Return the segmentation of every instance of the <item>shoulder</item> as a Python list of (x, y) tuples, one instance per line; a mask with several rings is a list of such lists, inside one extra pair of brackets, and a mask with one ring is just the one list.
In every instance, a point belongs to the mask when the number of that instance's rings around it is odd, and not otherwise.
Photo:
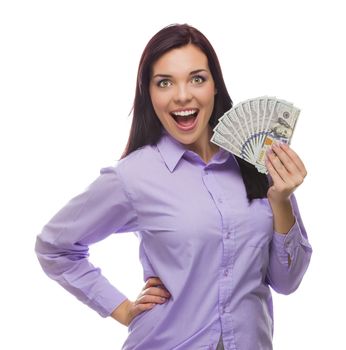
[(117, 160), (114, 166), (105, 167), (101, 169), (101, 172), (108, 172), (118, 174), (118, 176), (123, 178), (127, 180), (134, 178), (138, 179), (139, 177), (143, 176), (151, 170), (159, 165), (159, 153), (157, 149), (156, 145), (146, 145), (132, 152), (124, 158)]

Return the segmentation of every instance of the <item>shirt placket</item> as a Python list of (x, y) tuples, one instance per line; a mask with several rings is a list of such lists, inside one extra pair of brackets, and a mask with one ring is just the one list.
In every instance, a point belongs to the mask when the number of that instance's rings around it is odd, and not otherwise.
[[(223, 245), (219, 277), (219, 312), (221, 321), (223, 342), (225, 350), (236, 350), (235, 340), (234, 338), (232, 316), (230, 310), (230, 299), (232, 295), (233, 285), (233, 281), (232, 276), (235, 251), (234, 226), (229, 217), (229, 208), (226, 207), (229, 204), (218, 189), (216, 182), (217, 171), (209, 169), (206, 166), (203, 171), (203, 181), (211, 196), (221, 216), (221, 221), (220, 232), (222, 237)], [(219, 339), (220, 334), (214, 329), (212, 336), (213, 339)], [(209, 348), (214, 349), (215, 345), (210, 343)]]

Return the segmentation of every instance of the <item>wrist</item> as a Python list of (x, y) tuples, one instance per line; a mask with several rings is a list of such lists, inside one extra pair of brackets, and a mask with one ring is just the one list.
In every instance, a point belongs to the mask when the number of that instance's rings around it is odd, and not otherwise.
[(126, 326), (130, 323), (131, 318), (130, 311), (132, 304), (132, 302), (128, 299), (127, 299), (124, 301), (115, 308), (112, 312), (110, 316), (117, 321), (122, 324)]
[(286, 197), (275, 197), (267, 196), (268, 200), (272, 207), (275, 206), (291, 206), (290, 196)]
[(295, 222), (295, 218), (293, 210), (290, 199), (289, 198), (285, 199), (281, 199), (277, 200), (269, 199), (268, 200), (272, 209), (273, 215), (273, 222), (274, 230), (279, 233), (286, 234), (291, 229)]

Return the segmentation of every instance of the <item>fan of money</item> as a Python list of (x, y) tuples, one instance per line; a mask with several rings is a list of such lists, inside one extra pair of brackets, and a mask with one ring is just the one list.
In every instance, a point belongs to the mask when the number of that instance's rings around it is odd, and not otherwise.
[(275, 142), (281, 142), (290, 144), (293, 133), (300, 111), (300, 110), (291, 103), (275, 97), (263, 96), (241, 102), (234, 106), (218, 119), (218, 123), (213, 130), (213, 135), (210, 141), (228, 151), (254, 165), (260, 173), (269, 174), (265, 164), (265, 157), (267, 149)]

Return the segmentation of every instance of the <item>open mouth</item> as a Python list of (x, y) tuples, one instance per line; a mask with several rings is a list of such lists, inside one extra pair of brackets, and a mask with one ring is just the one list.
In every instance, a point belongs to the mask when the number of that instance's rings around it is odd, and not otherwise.
[(189, 110), (188, 110), (172, 112), (170, 114), (174, 119), (178, 125), (179, 126), (184, 129), (188, 129), (195, 126), (197, 116), (200, 110), (196, 109), (191, 109)]

